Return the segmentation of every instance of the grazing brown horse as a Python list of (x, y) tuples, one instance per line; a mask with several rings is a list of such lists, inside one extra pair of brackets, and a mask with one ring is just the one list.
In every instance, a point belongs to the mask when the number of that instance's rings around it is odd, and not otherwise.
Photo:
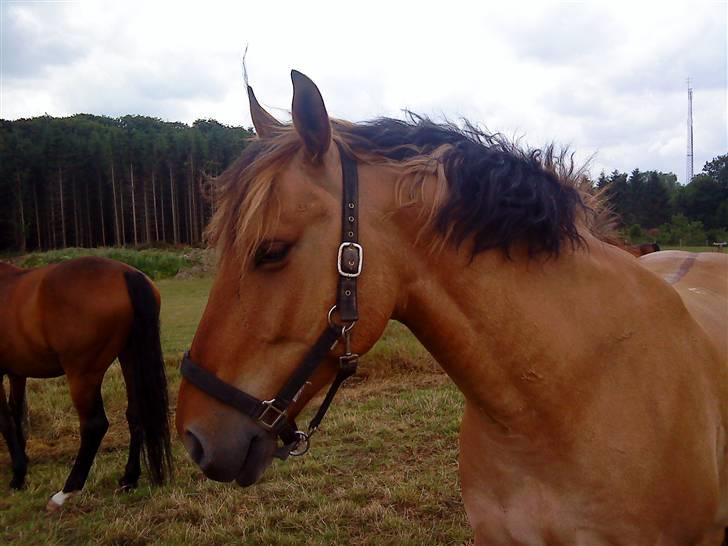
[(25, 378), (45, 378), (66, 375), (72, 400), (79, 417), (81, 443), (75, 462), (64, 486), (48, 503), (49, 511), (59, 508), (70, 495), (82, 489), (102, 439), (108, 427), (101, 394), (101, 386), (104, 375), (115, 359), (119, 358), (127, 390), (127, 417), (130, 433), (129, 456), (125, 471), (119, 482), (122, 488), (134, 488), (140, 476), (140, 452), (144, 450), (151, 481), (162, 484), (171, 466), (167, 387), (159, 335), (159, 292), (144, 274), (122, 263), (102, 258), (87, 257), (34, 269), (21, 269), (8, 264), (0, 264), (0, 383), (3, 375), (8, 375), (10, 382), (9, 402), (0, 392), (0, 428), (11, 454), (13, 476), (10, 487), (21, 488), (24, 482), (27, 466), (22, 418), (25, 404)]
[[(617, 229), (618, 217), (612, 213), (610, 209), (605, 207), (604, 196), (598, 195), (596, 198), (591, 200), (591, 205), (598, 207), (603, 207), (597, 213), (592, 231), (594, 235), (602, 241), (617, 247), (629, 253), (638, 258), (648, 254), (661, 251), (661, 249), (658, 243), (654, 242), (653, 243), (631, 244), (622, 238), (617, 233)], [(590, 195), (585, 195), (586, 199)]]
[[(352, 371), (357, 355), (369, 351), (393, 317), (409, 327), (464, 393), (466, 404), (460, 435), (460, 477), (465, 506), (478, 545), (658, 545), (719, 544), (728, 523), (728, 368), (725, 350), (726, 300), (705, 298), (706, 314), (700, 318), (674, 288), (624, 252), (595, 238), (590, 228), (592, 215), (560, 161), (549, 150), (524, 152), (471, 126), (461, 129), (420, 118), (353, 124), (329, 119), (320, 91), (306, 76), (294, 71), (293, 124), (284, 126), (263, 110), (248, 90), (257, 137), (221, 179), (220, 204), (209, 233), (221, 256), (209, 301), (184, 364), (175, 423), (192, 458), (209, 478), (249, 485), (257, 481), (275, 456), (304, 453), (332, 396), (328, 397), (308, 430), (299, 430), (292, 419), (317, 391), (334, 378), (333, 388)], [(713, 264), (724, 275), (726, 262)]]
[(625, 250), (637, 257), (640, 257), (651, 253), (658, 252), (661, 250), (658, 243), (644, 243), (635, 245), (627, 244), (624, 246)]

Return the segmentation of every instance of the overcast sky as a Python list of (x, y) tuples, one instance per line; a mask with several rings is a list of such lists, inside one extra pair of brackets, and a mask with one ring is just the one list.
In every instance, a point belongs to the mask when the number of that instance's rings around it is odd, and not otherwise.
[(728, 17), (725, 1), (708, 3), (576, 2), (399, 1), (335, 2), (298, 1), (220, 2), (197, 0), (193, 2), (53, 2), (1, 0), (0, 118), (11, 119), (41, 115), (63, 116), (81, 112), (108, 115), (141, 114), (190, 123), (198, 118), (213, 118), (228, 124), (250, 126), (241, 68), (243, 47), (249, 43), (247, 62), (250, 80), (260, 101), (276, 116), (287, 121), (291, 98), (289, 71), (293, 67), (309, 75), (320, 87), (331, 116), (357, 121), (384, 115), (401, 117), (404, 108), (440, 119), (466, 118), (537, 147), (550, 140), (573, 147), (582, 159), (596, 153), (591, 171), (640, 168), (675, 172), (682, 182), (685, 177), (687, 95), (685, 77), (692, 77), (694, 93), (695, 172), (699, 172), (706, 161), (728, 150), (726, 30)]

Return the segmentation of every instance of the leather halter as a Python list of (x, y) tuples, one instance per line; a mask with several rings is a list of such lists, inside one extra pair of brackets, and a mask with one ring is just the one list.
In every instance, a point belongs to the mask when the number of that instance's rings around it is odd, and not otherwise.
[[(227, 383), (191, 360), (189, 351), (185, 353), (181, 365), (181, 375), (196, 387), (217, 400), (236, 409), (254, 420), (263, 428), (281, 438), (283, 445), (276, 452), (275, 456), (284, 459), (291, 455), (295, 456), (302, 455), (308, 451), (311, 436), (318, 428), (341, 384), (356, 371), (359, 355), (351, 352), (351, 331), (358, 318), (357, 293), (357, 279), (361, 273), (363, 262), (363, 250), (358, 241), (358, 174), (356, 162), (339, 146), (342, 168), (343, 197), (342, 202), (342, 235), (337, 258), (338, 282), (336, 304), (329, 310), (327, 318), (328, 326), (308, 352), (301, 363), (275, 397), (269, 400), (260, 400)], [(317, 412), (311, 421), (306, 432), (299, 430), (294, 420), (289, 417), (288, 409), (297, 400), (305, 385), (327, 355), (337, 344), (342, 339), (345, 345), (345, 353), (339, 357), (338, 372)], [(341, 322), (336, 323), (335, 314)]]

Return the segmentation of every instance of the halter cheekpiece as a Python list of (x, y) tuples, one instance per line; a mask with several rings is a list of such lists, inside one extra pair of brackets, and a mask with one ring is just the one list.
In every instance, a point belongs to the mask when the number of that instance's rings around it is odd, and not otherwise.
[[(336, 303), (328, 312), (327, 319), (328, 326), (308, 352), (301, 363), (275, 397), (269, 400), (260, 400), (227, 383), (191, 360), (189, 351), (185, 353), (181, 365), (181, 375), (196, 387), (221, 402), (234, 408), (255, 420), (260, 426), (281, 438), (283, 445), (276, 452), (276, 457), (284, 459), (290, 455), (299, 456), (308, 452), (311, 437), (318, 428), (341, 384), (356, 372), (359, 355), (351, 351), (351, 332), (358, 319), (357, 292), (357, 280), (361, 273), (363, 264), (363, 248), (358, 242), (358, 172), (355, 160), (339, 145), (342, 168), (343, 197), (342, 202), (342, 234), (337, 256), (338, 281)], [(294, 420), (289, 417), (288, 409), (297, 399), (310, 378), (324, 359), (335, 347), (339, 341), (343, 341), (345, 350), (339, 361), (338, 372), (317, 412), (310, 422), (306, 432), (299, 430)]]

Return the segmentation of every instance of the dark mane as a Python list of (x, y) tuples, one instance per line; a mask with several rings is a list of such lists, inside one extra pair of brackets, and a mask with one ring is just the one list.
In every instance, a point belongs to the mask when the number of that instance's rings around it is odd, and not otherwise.
[[(599, 238), (608, 241), (612, 237), (613, 217), (602, 195), (592, 195), (581, 187), (584, 177), (581, 170), (574, 169), (572, 158), (565, 152), (556, 153), (553, 147), (525, 150), (497, 134), (490, 134), (466, 122), (462, 128), (450, 123), (438, 123), (410, 113), (406, 120), (383, 118), (359, 124), (333, 120), (333, 136), (362, 163), (384, 162), (401, 166), (403, 172), (414, 173), (421, 180), (425, 175), (438, 177), (436, 184), (443, 188), (429, 212), (427, 226), (441, 236), (441, 243), (466, 244), (473, 256), (488, 249), (500, 248), (508, 255), (514, 244), (523, 245), (530, 255), (542, 254), (558, 256), (566, 243), (574, 249), (584, 243), (578, 229), (581, 224)], [(225, 172), (215, 179), (212, 188), (219, 206), (207, 229), (208, 242), (225, 254), (231, 251), (245, 263), (276, 222), (276, 176), (302, 147), (300, 139), (292, 125), (282, 125), (272, 137), (251, 140), (240, 156)]]
[(437, 209), (433, 227), (441, 234), (448, 234), (457, 246), (472, 238), (472, 255), (493, 248), (502, 248), (507, 254), (514, 243), (524, 243), (530, 255), (541, 253), (557, 256), (566, 240), (574, 247), (583, 243), (576, 224), (579, 212), (588, 210), (575, 181), (582, 174), (575, 170), (570, 156), (563, 152), (556, 154), (552, 145), (542, 150), (535, 149), (523, 150), (498, 134), (489, 134), (466, 122), (464, 129), (449, 123), (438, 124), (424, 117), (409, 114), (406, 120), (383, 118), (360, 124), (335, 123), (335, 129), (354, 152), (377, 155), (399, 162), (430, 154), (439, 149), (438, 159), (443, 165), (449, 194)]

